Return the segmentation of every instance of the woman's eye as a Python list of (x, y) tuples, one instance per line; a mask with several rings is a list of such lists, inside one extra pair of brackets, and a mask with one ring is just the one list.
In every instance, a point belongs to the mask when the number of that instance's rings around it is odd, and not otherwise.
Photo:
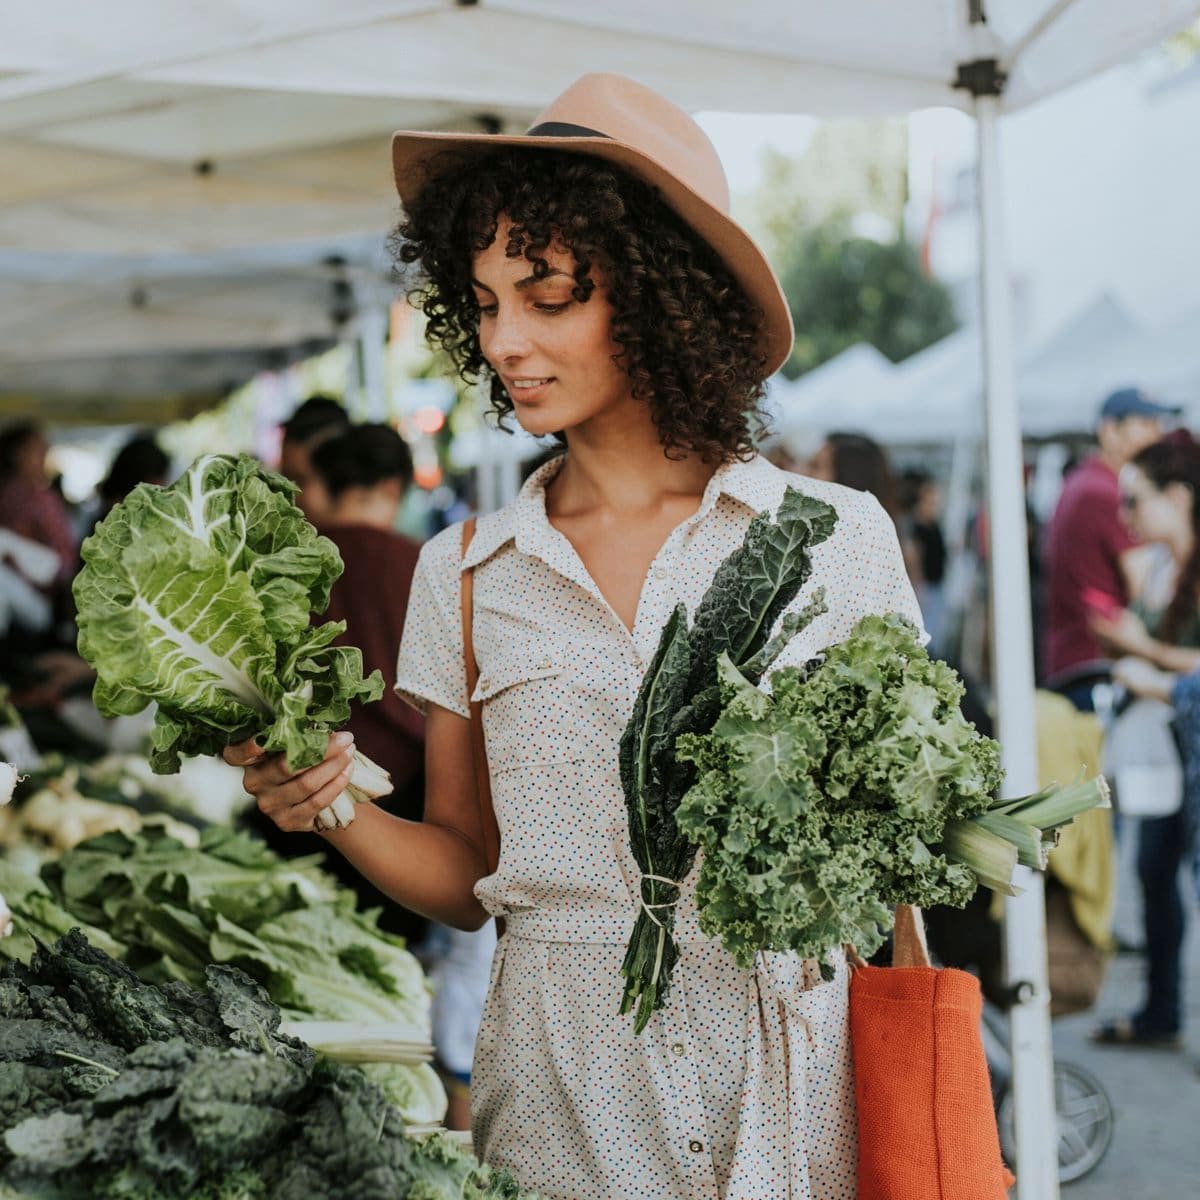
[(560, 313), (568, 307), (571, 301), (556, 304), (539, 303), (534, 306), (537, 310), (550, 314)]
[(495, 315), (498, 306), (496, 304), (486, 305), (478, 304), (477, 307), (480, 315), (487, 316), (491, 316)]

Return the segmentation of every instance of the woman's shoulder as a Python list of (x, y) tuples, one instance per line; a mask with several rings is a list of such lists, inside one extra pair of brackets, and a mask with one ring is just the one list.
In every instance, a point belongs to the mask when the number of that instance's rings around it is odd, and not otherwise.
[(882, 522), (892, 529), (892, 522), (876, 498), (870, 493), (777, 467), (764, 457), (760, 456), (754, 461), (754, 469), (769, 497), (772, 511), (776, 508), (789, 487), (830, 505), (838, 516), (834, 535), (835, 539), (876, 531)]
[(419, 564), (422, 571), (436, 574), (457, 577), (464, 565), (475, 566), (514, 536), (511, 504), (496, 511), (473, 518), (474, 526), (464, 548), (464, 530), (468, 520), (454, 522), (425, 542), (421, 548)]

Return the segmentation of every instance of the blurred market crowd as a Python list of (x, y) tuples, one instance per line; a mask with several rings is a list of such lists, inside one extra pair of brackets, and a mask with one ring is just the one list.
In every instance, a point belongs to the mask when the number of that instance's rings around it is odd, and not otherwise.
[[(1130, 385), (1097, 398), (1092, 440), (1058, 447), (1049, 500), (1044, 455), (1028, 471), (1029, 559), (1036, 647), (1039, 768), (1045, 784), (1103, 770), (1116, 787), (1117, 813), (1093, 812), (1067, 831), (1052, 858), (1046, 893), (1053, 1007), (1058, 1014), (1091, 1008), (1114, 952), (1143, 955), (1146, 985), (1124, 1019), (1097, 1025), (1092, 1037), (1105, 1045), (1179, 1045), (1183, 1011), (1181, 956), (1185, 926), (1200, 890), (1195, 832), (1200, 809), (1200, 447), (1172, 409)], [(76, 763), (143, 747), (151, 715), (106, 720), (90, 704), (92, 673), (76, 652), (71, 586), (86, 536), (136, 485), (169, 483), (186, 464), (172, 462), (151, 432), (136, 432), (116, 451), (94, 495), (82, 505), (65, 500), (46, 431), (33, 421), (0, 426), (0, 724), (5, 758), (55, 755)], [(438, 488), (446, 503), (421, 506), (425, 527), (415, 539), (400, 516), (415, 476), (410, 446), (390, 424), (355, 423), (338, 399), (316, 394), (302, 402), (282, 425), (277, 469), (297, 486), (296, 499), (310, 521), (335, 542), (346, 565), (323, 618), (346, 621), (345, 641), (362, 649), (365, 669), (381, 671), (387, 685), (380, 703), (355, 708), (349, 725), (361, 750), (390, 772), (396, 792), (381, 803), (403, 817), (420, 820), (423, 803), (423, 722), (391, 689), (419, 541), (471, 511), (471, 483)], [(934, 652), (952, 663), (965, 681), (964, 711), (982, 730), (991, 732), (988, 512), (977, 489), (947, 510), (948, 471), (942, 460), (896, 459), (864, 429), (767, 435), (761, 450), (782, 468), (873, 493), (893, 519)], [(472, 1047), (495, 933), (454, 934), (394, 905), (331, 853), (325, 865), (367, 905), (382, 906), (381, 926), (414, 946), (435, 980), (434, 1039), (451, 1100), (450, 1124), (463, 1121)], [(990, 997), (1003, 1004), (998, 909), (983, 893), (965, 912), (930, 912), (931, 939), (942, 961), (978, 970)], [(282, 834), (254, 808), (233, 779), (227, 817), (288, 858), (324, 849), (315, 835)], [(1138, 929), (1113, 930), (1115, 838), (1134, 839), (1143, 919)]]

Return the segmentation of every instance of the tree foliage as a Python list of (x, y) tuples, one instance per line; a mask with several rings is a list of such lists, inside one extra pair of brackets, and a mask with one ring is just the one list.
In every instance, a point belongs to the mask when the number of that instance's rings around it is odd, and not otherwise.
[(902, 237), (886, 243), (855, 235), (846, 216), (836, 216), (810, 227), (798, 229), (790, 243), (783, 248), (781, 278), (796, 327), (796, 345), (783, 373), (795, 379), (858, 342), (868, 342), (896, 363), (954, 331), (957, 323), (947, 287), (924, 271), (916, 246)]

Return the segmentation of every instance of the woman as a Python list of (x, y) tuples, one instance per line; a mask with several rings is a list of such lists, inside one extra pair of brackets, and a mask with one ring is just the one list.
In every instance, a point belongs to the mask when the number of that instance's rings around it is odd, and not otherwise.
[[(1147, 694), (1146, 680), (1161, 671), (1185, 673), (1200, 668), (1200, 446), (1169, 440), (1156, 443), (1141, 452), (1120, 472), (1121, 509), (1133, 533), (1144, 542), (1163, 546), (1165, 569), (1149, 579), (1133, 608), (1111, 616), (1097, 611), (1091, 618), (1092, 630), (1116, 651), (1143, 660), (1122, 665), (1116, 679), (1137, 685), (1132, 690)], [(1182, 1017), (1182, 950), (1186, 921), (1178, 879), (1192, 831), (1184, 808), (1169, 816), (1139, 819), (1137, 866), (1142, 895), (1148, 972), (1145, 1000), (1132, 1016), (1103, 1024), (1093, 1031), (1093, 1040), (1106, 1045), (1179, 1045)]]
[(878, 442), (864, 435), (850, 432), (831, 432), (817, 449), (806, 472), (810, 477), (829, 481), (873, 495), (896, 526), (910, 579), (918, 592), (923, 581), (920, 555), (901, 507), (897, 482), (886, 452)]
[[(465, 375), (487, 381), (494, 410), (536, 435), (557, 435), (566, 452), (533, 473), (512, 505), (481, 518), (464, 559), (456, 526), (435, 537), (421, 551), (396, 686), (428, 714), (426, 820), (407, 824), (371, 808), (327, 840), (404, 904), (466, 929), (505, 917), (472, 1073), (475, 1149), (551, 1200), (684, 1200), (688, 1198), (854, 1200), (856, 1141), (847, 1018), (848, 969), (839, 951), (833, 982), (822, 983), (817, 964), (782, 955), (778, 969), (745, 971), (698, 929), (692, 878), (676, 911), (680, 954), (669, 1002), (640, 1037), (619, 1013), (620, 967), (640, 891), (618, 771), (618, 743), (661, 629), (678, 600), (694, 610), (721, 560), (739, 545), (755, 512), (775, 509), (790, 483), (833, 504), (840, 517), (833, 537), (815, 550), (812, 586), (825, 586), (830, 611), (796, 640), (790, 659), (807, 659), (870, 611), (918, 615), (891, 523), (871, 496), (782, 473), (751, 451), (751, 430), (766, 377), (788, 357), (792, 334), (787, 306), (765, 258), (728, 215), (728, 191), (717, 155), (697, 124), (664, 98), (618, 75), (588, 75), (571, 87), (525, 136), (398, 134), (395, 170), (408, 218), (398, 231), (401, 258), (421, 264), (428, 281), (420, 294), (432, 342), (452, 354)], [(348, 739), (336, 734), (325, 763), (293, 778), (278, 759), (254, 759), (245, 784), (282, 828), (306, 829), (345, 781)], [(474, 571), (474, 646), (501, 849), (498, 871), (486, 875), (473, 770), (460, 615), (462, 569)], [(254, 753), (246, 744), (228, 752), (240, 764)]]

